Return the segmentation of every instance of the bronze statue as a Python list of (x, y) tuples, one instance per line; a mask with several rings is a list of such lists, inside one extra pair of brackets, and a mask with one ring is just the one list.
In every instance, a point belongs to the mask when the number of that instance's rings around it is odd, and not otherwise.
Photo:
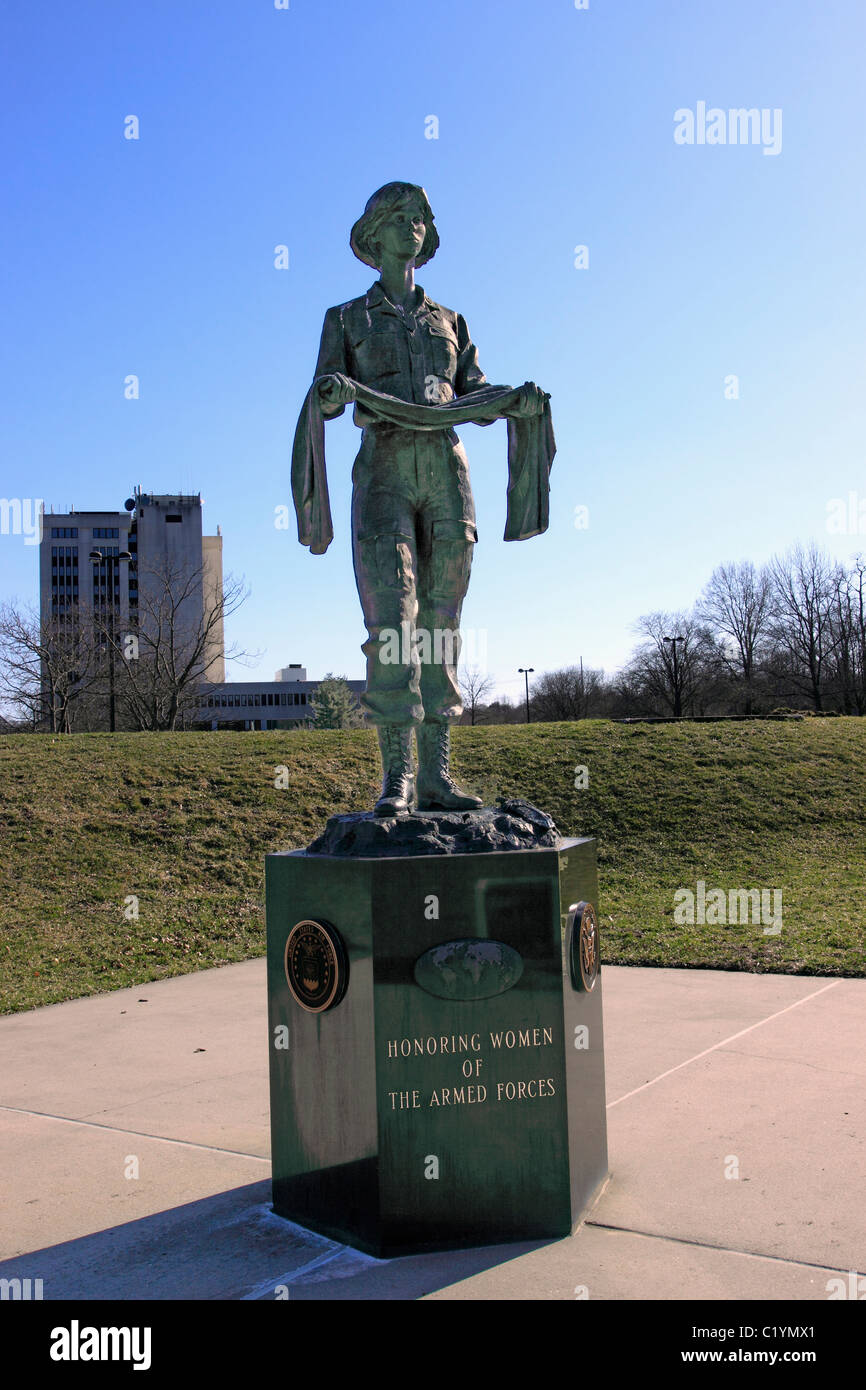
[[(431, 300), (415, 282), (415, 268), (431, 259), (440, 243), (427, 195), (420, 186), (395, 181), (375, 192), (351, 232), (351, 249), (360, 260), (380, 271), (380, 277), (364, 295), (326, 312), (314, 384), (305, 401), (294, 440), (292, 482), (301, 543), (322, 554), (332, 538), (324, 455), (324, 419), (336, 418), (354, 401), (354, 422), (363, 430), (361, 447), (353, 466), (353, 566), (366, 625), (367, 685), (362, 704), (378, 729), (384, 776), (376, 813), (387, 817), (412, 810), (472, 810), (482, 802), (457, 788), (449, 772), (449, 725), (463, 713), (456, 671), (460, 648), (459, 623), (477, 535), (466, 453), (452, 425), (507, 417), (509, 481), (506, 540), (526, 539), (547, 529), (549, 473), (555, 449), (548, 397), (532, 382), (518, 388), (488, 385), (463, 317)], [(418, 787), (413, 786), (411, 731), (417, 735)]]

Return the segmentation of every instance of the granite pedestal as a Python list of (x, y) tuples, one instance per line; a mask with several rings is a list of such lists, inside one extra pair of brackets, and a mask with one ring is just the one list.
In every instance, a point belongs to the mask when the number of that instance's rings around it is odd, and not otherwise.
[(364, 854), (299, 851), (266, 856), (267, 922), (274, 1211), (304, 1226), (379, 1256), (567, 1235), (589, 1206), (607, 1174), (601, 979), (597, 970), (597, 884), (594, 840), (553, 838), (553, 844), (475, 851)]

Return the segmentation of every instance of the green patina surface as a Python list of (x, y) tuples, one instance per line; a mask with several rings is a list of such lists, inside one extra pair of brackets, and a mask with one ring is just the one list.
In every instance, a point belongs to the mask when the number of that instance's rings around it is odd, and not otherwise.
[[(274, 1209), (291, 1220), (381, 1255), (568, 1234), (607, 1174), (601, 989), (574, 988), (561, 950), (570, 903), (597, 898), (592, 841), (566, 841), (561, 849), (465, 855), (427, 855), (394, 859), (325, 859), (317, 855), (273, 855), (267, 861), (268, 973)], [(293, 999), (286, 982), (285, 953), (295, 923), (312, 919), (336, 930), (349, 963), (347, 995), (332, 1010), (311, 1014)], [(458, 1000), (417, 986), (418, 957), (457, 940), (505, 948), (523, 965), (492, 994), (479, 981)]]

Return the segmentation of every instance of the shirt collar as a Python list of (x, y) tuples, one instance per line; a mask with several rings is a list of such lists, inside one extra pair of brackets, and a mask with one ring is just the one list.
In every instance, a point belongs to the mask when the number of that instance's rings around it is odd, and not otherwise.
[[(369, 289), (366, 296), (367, 308), (380, 308), (383, 312), (395, 314), (399, 312), (386, 297), (381, 280), (377, 280)], [(433, 301), (429, 300), (422, 287), (416, 284), (416, 292), (417, 302), (413, 312), (416, 317), (429, 313), (433, 307)]]

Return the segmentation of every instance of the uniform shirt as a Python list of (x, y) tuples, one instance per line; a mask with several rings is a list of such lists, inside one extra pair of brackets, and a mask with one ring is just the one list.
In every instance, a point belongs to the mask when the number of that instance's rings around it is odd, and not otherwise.
[[(429, 299), (420, 286), (415, 287), (415, 307), (403, 312), (387, 299), (381, 281), (377, 281), (363, 296), (326, 311), (315, 378), (337, 372), (407, 402), (425, 405), (446, 402), (487, 384), (463, 317)], [(357, 403), (354, 410), (354, 423), (363, 428), (378, 422)], [(329, 419), (343, 414), (344, 405), (330, 407), (322, 403), (322, 413)]]

